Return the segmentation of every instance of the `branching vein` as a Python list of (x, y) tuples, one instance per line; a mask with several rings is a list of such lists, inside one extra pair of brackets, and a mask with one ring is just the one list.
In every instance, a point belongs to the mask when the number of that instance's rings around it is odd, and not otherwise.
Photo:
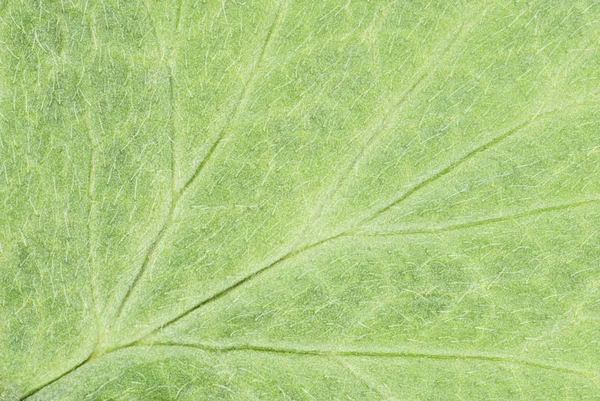
[(568, 109), (586, 104), (586, 102), (578, 102), (561, 109), (539, 114), (524, 122), (512, 129), (475, 148), (444, 168), (428, 177), (399, 196), (389, 203), (368, 216), (358, 221), (354, 226), (349, 229), (343, 230), (333, 235), (318, 240), (290, 251), (274, 261), (260, 268), (238, 280), (204, 300), (190, 307), (186, 311), (171, 319), (144, 336), (144, 338), (179, 321), (193, 312), (207, 304), (215, 301), (280, 265), (284, 261), (301, 254), (316, 247), (332, 241), (338, 238), (346, 236), (351, 236), (361, 224), (369, 221), (388, 210), (393, 206), (398, 204), (423, 188), (449, 173), (462, 164), (476, 155), (497, 145), (511, 136), (522, 130), (539, 119)]
[(600, 199), (593, 198), (581, 201), (536, 208), (512, 214), (493, 217), (476, 220), (436, 226), (407, 228), (405, 229), (386, 231), (360, 231), (353, 233), (350, 232), (346, 235), (357, 236), (391, 236), (400, 235), (423, 234), (433, 234), (443, 232), (475, 227), (494, 223), (515, 220), (523, 217), (539, 215), (543, 213), (570, 209), (599, 203)]
[(259, 51), (257, 59), (254, 63), (247, 81), (244, 86), (234, 111), (214, 142), (211, 147), (208, 154), (198, 166), (192, 176), (178, 193), (174, 197), (170, 209), (164, 222), (148, 251), (141, 266), (138, 270), (124, 297), (121, 301), (117, 310), (117, 319), (120, 317), (125, 306), (132, 293), (149, 264), (158, 246), (173, 223), (175, 212), (180, 201), (190, 186), (199, 175), (225, 135), (229, 126), (239, 113), (242, 105), (246, 102), (249, 91), (252, 85), (254, 76), (258, 66), (261, 62), (269, 45), (274, 32), (283, 19), (285, 6), (285, 1), (282, 1), (275, 18), (266, 35), (264, 42)]
[(600, 375), (600, 372), (579, 369), (574, 367), (547, 362), (521, 358), (505, 355), (478, 353), (451, 353), (431, 351), (416, 352), (408, 351), (349, 349), (340, 349), (334, 350), (284, 347), (246, 344), (236, 345), (201, 344), (169, 342), (161, 342), (149, 344), (136, 344), (136, 346), (161, 347), (184, 347), (201, 349), (205, 351), (220, 352), (259, 352), (290, 355), (299, 355), (323, 357), (354, 357), (377, 358), (407, 358), (441, 360), (462, 360), (467, 361), (471, 360), (495, 363), (500, 363), (520, 365), (578, 375), (589, 379)]
[[(339, 363), (370, 388), (382, 395), (378, 389), (354, 371), (346, 361), (351, 358), (405, 358), (436, 360), (473, 361), (523, 366), (581, 376), (593, 382), (600, 376), (599, 372), (584, 370), (571, 366), (498, 354), (476, 353), (448, 353), (440, 351), (422, 351), (351, 349), (322, 349), (297, 346), (242, 344), (211, 344), (164, 342), (151, 342), (151, 336), (179, 322), (202, 307), (219, 300), (294, 258), (318, 247), (343, 237), (430, 234), (475, 227), (600, 203), (600, 199), (595, 198), (539, 207), (510, 214), (493, 216), (475, 220), (439, 224), (432, 226), (418, 226), (389, 231), (373, 231), (366, 229), (364, 225), (405, 202), (410, 197), (443, 178), (479, 155), (502, 143), (541, 119), (590, 102), (580, 101), (559, 109), (539, 112), (517, 126), (473, 147), (448, 164), (427, 175), (404, 190), (396, 193), (374, 210), (345, 227), (341, 227), (334, 233), (297, 246), (292, 246), (280, 256), (259, 266), (255, 266), (252, 271), (219, 289), (213, 294), (135, 340), (111, 349), (99, 349), (100, 337), (104, 332), (100, 322), (99, 294), (95, 284), (93, 236), (94, 190), (98, 150), (91, 132), (91, 126), (88, 115), (90, 154), (88, 186), (89, 207), (87, 224), (88, 244), (89, 282), (98, 335), (95, 349), (72, 367), (43, 384), (30, 390), (18, 400), (23, 401), (93, 360), (109, 354), (129, 349), (172, 348), (194, 349), (218, 353), (250, 352), (325, 358)], [(210, 145), (207, 153), (193, 169), (192, 174), (178, 188), (177, 179), (175, 100), (175, 79), (167, 50), (167, 44), (161, 43), (156, 24), (146, 3), (148, 14), (157, 43), (159, 54), (167, 70), (170, 107), (170, 122), (173, 134), (170, 138), (171, 150), (171, 200), (169, 208), (139, 267), (136, 271), (123, 297), (118, 304), (113, 324), (120, 319), (140, 280), (152, 262), (168, 231), (173, 228), (180, 203), (215, 156), (227, 135), (245, 109), (253, 90), (257, 74), (286, 15), (287, 0), (281, 0), (272, 22), (264, 33), (264, 39), (258, 47), (233, 107)], [(349, 171), (355, 168), (378, 137), (389, 128), (392, 113), (400, 110), (409, 97), (434, 73), (435, 67), (417, 75), (415, 82), (393, 102), (392, 106), (366, 140), (363, 147), (349, 163)], [(463, 32), (462, 25), (441, 51), (442, 56), (454, 45)], [(183, 2), (178, 0), (175, 12), (175, 32), (179, 31)], [(341, 179), (329, 194), (335, 193), (350, 174), (343, 174)]]
[(242, 89), (232, 112), (224, 125), (213, 142), (207, 154), (198, 165), (190, 178), (186, 182), (180, 192), (180, 194), (184, 194), (200, 175), (203, 169), (212, 157), (233, 122), (236, 121), (240, 113), (244, 108), (252, 89), (257, 70), (263, 60), (274, 33), (282, 22), (285, 14), (285, 10), (286, 0), (282, 0), (280, 4), (275, 18), (266, 34), (264, 42), (258, 52), (257, 58), (252, 65), (249, 75)]
[[(537, 360), (516, 357), (508, 355), (481, 353), (452, 353), (440, 351), (421, 351), (417, 352), (407, 351), (355, 349), (323, 349), (299, 347), (246, 344), (238, 344), (232, 345), (193, 343), (165, 342), (146, 343), (140, 341), (116, 348), (108, 352), (104, 356), (118, 352), (137, 348), (147, 350), (154, 348), (171, 348), (194, 349), (209, 352), (227, 353), (240, 352), (251, 352), (298, 356), (317, 357), (340, 361), (347, 358), (400, 359), (422, 359), (438, 361), (475, 361), (491, 363), (522, 366), (575, 375), (586, 379), (595, 384), (594, 380), (600, 376), (599, 372), (581, 369), (575, 367)], [(18, 400), (23, 401), (55, 382), (75, 371), (96, 357), (92, 354), (69, 370), (40, 386), (30, 391)]]
[(463, 155), (450, 164), (427, 177), (406, 191), (394, 198), (386, 205), (377, 210), (370, 216), (359, 223), (360, 224), (371, 220), (384, 213), (393, 207), (398, 205), (415, 193), (435, 182), (453, 171), (476, 156), (498, 145), (502, 142), (508, 139), (540, 119), (562, 112), (572, 108), (579, 107), (589, 103), (586, 101), (572, 103), (566, 107), (537, 114), (515, 127), (503, 133), (476, 147)]

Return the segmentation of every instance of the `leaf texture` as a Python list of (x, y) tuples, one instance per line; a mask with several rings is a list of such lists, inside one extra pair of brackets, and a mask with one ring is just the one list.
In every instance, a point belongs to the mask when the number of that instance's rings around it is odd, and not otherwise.
[(600, 4), (596, 1), (299, 1), (78, 0), (42, 2), (23, 0), (0, 4), (0, 400), (433, 400), (565, 400), (600, 399), (600, 333)]

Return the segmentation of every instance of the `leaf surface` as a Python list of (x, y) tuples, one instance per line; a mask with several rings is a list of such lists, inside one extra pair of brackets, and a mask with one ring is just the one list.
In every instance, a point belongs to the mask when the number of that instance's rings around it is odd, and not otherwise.
[(99, 2), (6, 2), (0, 5), (0, 281), (0, 400), (233, 400), (600, 399), (600, 235), (600, 5), (597, 1), (312, 2), (107, 0)]

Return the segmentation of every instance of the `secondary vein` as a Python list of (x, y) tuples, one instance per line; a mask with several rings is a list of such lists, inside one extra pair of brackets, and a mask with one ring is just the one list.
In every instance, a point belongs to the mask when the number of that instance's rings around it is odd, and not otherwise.
[(425, 227), (418, 227), (387, 231), (366, 231), (350, 232), (346, 235), (353, 236), (390, 236), (420, 234), (433, 234), (441, 232), (477, 227), (478, 226), (517, 219), (522, 217), (533, 216), (548, 212), (564, 210), (594, 204), (600, 202), (600, 198), (593, 198), (580, 201), (553, 205), (531, 209), (507, 215), (503, 215), (476, 220), (444, 225)]
[[(583, 101), (571, 104), (563, 108), (538, 114), (514, 128), (503, 133), (468, 152), (458, 159), (444, 168), (430, 176), (406, 191), (391, 202), (377, 210), (370, 215), (363, 218), (347, 229), (341, 230), (336, 233), (295, 249), (291, 250), (272, 262), (248, 274), (209, 297), (190, 307), (185, 311), (167, 321), (143, 336), (143, 339), (177, 322), (205, 305), (213, 302), (271, 270), (285, 261), (314, 248), (342, 237), (353, 236), (356, 228), (388, 210), (437, 180), (446, 175), (465, 162), (476, 155), (502, 142), (539, 119), (565, 110), (573, 107), (577, 107), (587, 103)], [(135, 340), (131, 344), (139, 340)]]
[(115, 321), (119, 319), (122, 314), (123, 310), (133, 291), (137, 286), (141, 277), (147, 268), (158, 246), (163, 239), (165, 234), (172, 225), (174, 221), (174, 215), (180, 201), (185, 195), (191, 185), (199, 176), (204, 167), (224, 137), (227, 130), (231, 124), (237, 117), (248, 97), (249, 89), (252, 85), (256, 70), (263, 59), (274, 32), (283, 19), (285, 1), (282, 1), (275, 18), (268, 31), (257, 57), (252, 67), (248, 78), (245, 83), (239, 99), (233, 112), (228, 121), (219, 134), (217, 138), (213, 143), (207, 155), (198, 166), (192, 176), (186, 183), (180, 191), (175, 194), (166, 218), (148, 251), (141, 266), (136, 273), (125, 295), (118, 306)]
[(282, 0), (280, 4), (275, 18), (267, 32), (264, 42), (259, 51), (256, 59), (251, 68), (248, 78), (244, 84), (233, 110), (226, 122), (213, 142), (207, 154), (198, 165), (192, 175), (186, 182), (180, 192), (181, 195), (187, 191), (189, 187), (193, 184), (209, 161), (213, 156), (217, 148), (222, 141), (231, 125), (238, 117), (247, 102), (250, 91), (253, 86), (254, 80), (258, 67), (262, 62), (273, 35), (277, 28), (281, 23), (285, 15), (284, 11), (287, 0)]
[(569, 109), (581, 106), (590, 103), (586, 101), (580, 101), (568, 105), (562, 108), (550, 110), (546, 112), (538, 113), (515, 127), (477, 146), (470, 151), (462, 155), (453, 162), (445, 167), (430, 175), (393, 199), (387, 204), (377, 210), (369, 216), (358, 223), (359, 224), (369, 221), (384, 213), (393, 207), (398, 205), (415, 193), (450, 173), (477, 155), (500, 144), (540, 119), (565, 111)]

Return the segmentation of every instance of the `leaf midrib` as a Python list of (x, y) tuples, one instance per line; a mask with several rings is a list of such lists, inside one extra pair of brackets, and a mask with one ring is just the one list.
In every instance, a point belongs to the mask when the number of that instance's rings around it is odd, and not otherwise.
[(285, 346), (277, 345), (262, 345), (247, 343), (234, 344), (165, 342), (145, 343), (140, 341), (114, 349), (102, 355), (96, 355), (92, 353), (83, 361), (64, 373), (45, 384), (31, 391), (18, 400), (24, 401), (48, 386), (88, 364), (96, 361), (100, 358), (120, 352), (135, 349), (142, 349), (148, 351), (155, 349), (175, 349), (198, 350), (206, 352), (226, 353), (245, 352), (295, 356), (302, 356), (323, 358), (335, 361), (339, 359), (356, 357), (360, 358), (409, 359), (423, 359), (437, 361), (475, 361), (487, 363), (521, 366), (575, 375), (586, 379), (596, 386), (600, 386), (596, 381), (600, 376), (600, 372), (583, 369), (569, 365), (563, 365), (546, 361), (516, 357), (505, 354), (477, 353), (450, 353), (437, 350), (426, 350), (418, 352), (403, 350), (399, 351), (387, 349), (378, 350), (358, 349), (330, 349), (308, 348), (298, 345), (289, 344)]

